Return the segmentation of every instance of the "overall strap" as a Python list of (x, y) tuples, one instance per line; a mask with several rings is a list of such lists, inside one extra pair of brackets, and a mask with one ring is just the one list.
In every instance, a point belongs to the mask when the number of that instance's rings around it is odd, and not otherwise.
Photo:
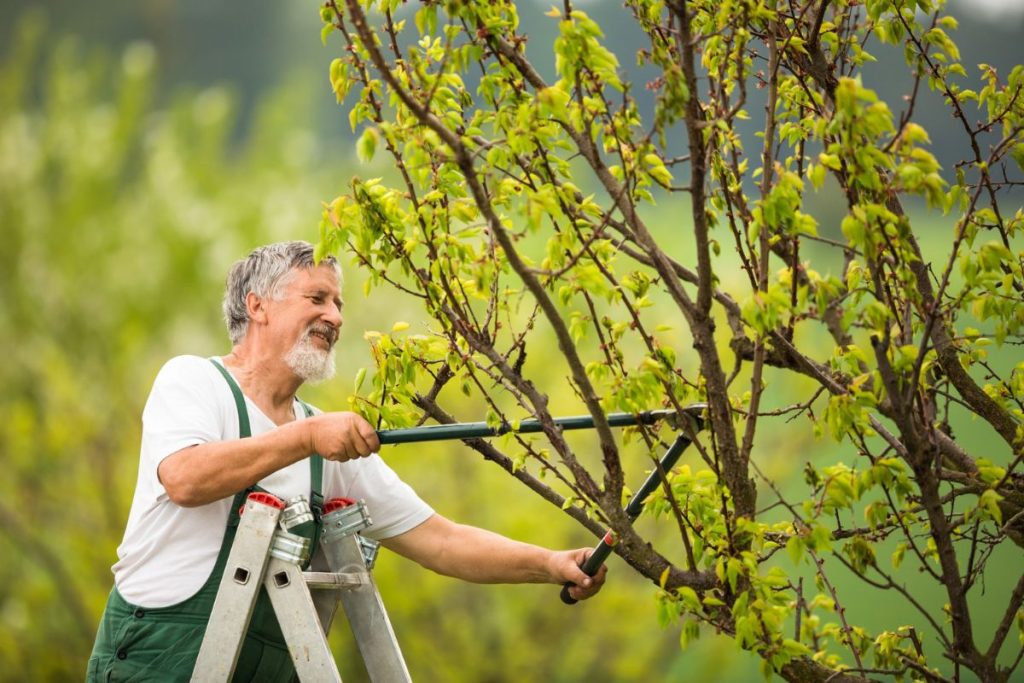
[[(323, 459), (321, 455), (315, 453), (310, 456), (311, 480), (311, 493), (310, 504), (314, 518), (314, 528), (310, 546), (315, 550), (319, 547), (319, 541), (322, 531), (321, 517), (323, 513), (324, 499), (322, 492), (323, 488)], [(298, 399), (307, 419), (314, 414), (312, 408), (300, 399)]]
[[(242, 391), (233, 377), (221, 363), (211, 358), (210, 362), (217, 368), (229, 386), (235, 402), (239, 425), (239, 438), (247, 438), (251, 436), (251, 430), (248, 413)], [(251, 487), (236, 494), (232, 502), (227, 524), (228, 529), (232, 529), (238, 526), (240, 518), (240, 512), (251, 492), (259, 487)], [(222, 546), (221, 553), (226, 561), (226, 552), (229, 548)]]
[[(322, 490), (323, 476), (323, 457), (315, 453), (310, 456), (312, 501), (315, 507), (322, 508), (323, 502)], [(297, 399), (303, 409), (306, 418), (312, 417), (314, 413), (312, 407), (300, 399)]]
[(217, 369), (225, 379), (229, 386), (235, 401), (239, 424), (239, 434), (240, 438), (246, 438), (251, 436), (251, 431), (248, 414), (242, 392), (236, 381), (222, 364), (211, 358), (210, 361)]

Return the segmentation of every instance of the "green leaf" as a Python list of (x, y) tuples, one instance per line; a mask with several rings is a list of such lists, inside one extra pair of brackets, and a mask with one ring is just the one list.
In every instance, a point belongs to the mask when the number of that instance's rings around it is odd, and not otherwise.
[(807, 171), (807, 175), (813, 186), (816, 190), (820, 190), (823, 186), (826, 178), (826, 167), (822, 164), (810, 164)]
[(1002, 500), (1002, 496), (992, 489), (988, 489), (979, 496), (979, 506), (985, 509), (998, 524), (1002, 525), (1002, 512), (998, 504)]
[(831, 546), (831, 533), (829, 529), (823, 525), (815, 525), (812, 530), (807, 544), (817, 552), (827, 552)]
[(801, 563), (804, 555), (805, 545), (802, 538), (798, 535), (794, 533), (787, 541), (786, 546), (787, 553), (795, 566), (799, 566)]
[(374, 127), (367, 127), (357, 142), (356, 149), (358, 158), (365, 163), (370, 162), (375, 154), (379, 137), (379, 131)]
[(699, 622), (688, 618), (683, 624), (680, 636), (680, 647), (685, 650), (691, 642), (698, 639), (700, 634), (700, 627)]
[(1024, 170), (1024, 143), (1019, 143), (1013, 147), (1010, 153), (1012, 157), (1017, 164), (1020, 169)]
[(892, 564), (894, 569), (898, 569), (902, 562), (906, 551), (909, 546), (905, 543), (902, 542), (896, 545), (896, 549), (892, 555)]
[(675, 590), (680, 600), (687, 609), (691, 611), (697, 612), (701, 611), (701, 602), (695, 590), (688, 586), (683, 586)]

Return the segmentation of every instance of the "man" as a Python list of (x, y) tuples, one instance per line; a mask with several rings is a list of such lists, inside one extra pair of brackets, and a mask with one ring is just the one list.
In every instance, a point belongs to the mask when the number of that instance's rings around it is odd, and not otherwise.
[[(605, 571), (592, 579), (579, 570), (588, 549), (555, 552), (451, 521), (434, 512), (375, 453), (380, 444), (373, 426), (352, 412), (320, 413), (299, 402), (295, 395), (302, 383), (328, 379), (334, 372), (333, 348), (342, 324), (339, 265), (333, 258), (314, 265), (312, 245), (304, 242), (282, 242), (257, 249), (230, 269), (224, 300), (224, 312), (233, 348), (219, 360), (184, 355), (170, 360), (158, 374), (143, 414), (143, 433), (137, 486), (114, 572), (115, 580), (88, 667), (87, 680), (189, 680), (238, 520), (237, 508), (251, 489), (265, 490), (285, 500), (301, 494), (314, 500), (344, 497), (364, 500), (375, 523), (363, 533), (392, 550), (436, 572), (475, 582), (575, 583), (571, 595), (583, 600), (600, 590)], [(258, 601), (235, 674), (235, 680), (288, 681), (295, 673), (275, 617), (264, 594)]]

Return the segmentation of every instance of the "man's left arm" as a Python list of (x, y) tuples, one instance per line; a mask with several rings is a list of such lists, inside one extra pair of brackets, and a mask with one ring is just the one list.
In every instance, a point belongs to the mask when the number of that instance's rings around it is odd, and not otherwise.
[(580, 566), (592, 550), (587, 548), (564, 551), (554, 551), (530, 544), (519, 542), (480, 528), (456, 523), (438, 514), (434, 514), (423, 523), (406, 532), (382, 541), (385, 547), (438, 573), (477, 583), (551, 583), (561, 585), (568, 581), (576, 585), (569, 592), (574, 599), (583, 600), (597, 593), (605, 581), (606, 567), (602, 566), (596, 577), (590, 577), (583, 573)]

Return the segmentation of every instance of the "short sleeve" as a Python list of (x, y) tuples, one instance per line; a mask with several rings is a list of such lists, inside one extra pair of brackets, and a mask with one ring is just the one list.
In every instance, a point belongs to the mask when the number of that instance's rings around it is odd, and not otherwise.
[(214, 384), (216, 370), (207, 359), (194, 356), (179, 356), (167, 362), (157, 375), (143, 413), (142, 467), (152, 467), (154, 477), (159, 463), (168, 456), (185, 448), (226, 438), (223, 401), (217, 397), (225, 389)]

